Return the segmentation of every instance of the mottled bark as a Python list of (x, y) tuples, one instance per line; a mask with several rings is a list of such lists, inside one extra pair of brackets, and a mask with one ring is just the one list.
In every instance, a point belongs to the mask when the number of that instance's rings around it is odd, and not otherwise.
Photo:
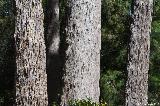
[(87, 98), (94, 102), (98, 102), (100, 93), (99, 87), (100, 71), (100, 61), (101, 31), (101, 0), (67, 0), (67, 12), (65, 33), (66, 41), (66, 45), (69, 45), (68, 46), (65, 53), (66, 53), (66, 57), (64, 71), (64, 85), (61, 105), (67, 105), (67, 102), (71, 100), (83, 99), (87, 99)]
[(126, 106), (147, 106), (148, 102), (148, 94), (147, 96), (148, 90), (148, 77), (149, 63), (150, 45), (150, 37), (151, 27), (152, 15), (151, 17), (152, 9), (152, 0), (133, 0), (132, 11), (132, 16), (131, 33), (129, 47), (128, 63), (127, 67), (128, 73), (128, 79), (126, 85)]
[(49, 105), (53, 104), (53, 100), (54, 102), (58, 102), (60, 101), (61, 83), (61, 70), (62, 68), (61, 63), (62, 59), (59, 57), (61, 57), (59, 52), (60, 44), (60, 34), (59, 29), (60, 31), (59, 14), (59, 0), (48, 0), (47, 17), (46, 19), (47, 23), (47, 27), (48, 27), (46, 39), (47, 49), (47, 66), (48, 82), (47, 80), (48, 86), (48, 93)]
[(47, 85), (46, 64), (46, 56), (44, 38), (43, 17), (44, 19), (41, 0), (15, 0), (16, 2), (17, 15), (16, 19), (15, 32), (16, 52), (16, 62), (17, 66), (16, 77), (16, 106), (46, 106), (48, 105), (47, 92)]

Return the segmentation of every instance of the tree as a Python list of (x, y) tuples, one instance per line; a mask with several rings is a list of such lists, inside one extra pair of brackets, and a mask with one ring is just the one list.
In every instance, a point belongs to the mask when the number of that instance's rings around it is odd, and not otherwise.
[(100, 99), (106, 102), (110, 106), (124, 106), (125, 102), (125, 87), (126, 73), (127, 53), (127, 45), (129, 28), (129, 13), (128, 15), (130, 4), (130, 0), (102, 0), (102, 14), (101, 18), (102, 22), (102, 39), (101, 58), (101, 69), (100, 90)]
[(61, 91), (61, 72), (62, 64), (61, 66), (62, 60), (60, 54), (60, 30), (59, 13), (59, 0), (48, 0), (46, 14), (46, 26), (47, 34), (46, 38), (47, 52), (47, 67), (48, 81), (47, 79), (48, 87), (48, 94), (49, 104), (52, 104), (54, 100), (54, 102), (58, 102), (60, 101), (60, 97), (59, 95)]
[(16, 75), (16, 105), (19, 106), (47, 106), (48, 104), (47, 91), (47, 84), (46, 63), (46, 53), (45, 49), (44, 36), (43, 19), (44, 17), (42, 7), (42, 2), (41, 0), (37, 0), (27, 1), (16, 0), (16, 10), (17, 14), (16, 21), (15, 30), (15, 34), (16, 56), (16, 64), (17, 68)]
[(126, 106), (147, 106), (148, 102), (148, 94), (147, 96), (148, 90), (148, 77), (149, 63), (150, 45), (150, 37), (151, 27), (152, 15), (151, 17), (152, 9), (152, 0), (134, 0), (132, 3), (132, 10), (131, 15), (132, 19), (131, 28), (131, 33), (129, 45), (128, 58), (128, 66), (127, 64), (128, 78), (126, 84)]
[(59, 19), (59, 0), (48, 0), (48, 10), (46, 11), (49, 11), (47, 15), (48, 23), (47, 21), (48, 25), (48, 29), (46, 30), (48, 30), (47, 43), (46, 41), (48, 48), (49, 55), (50, 54), (58, 54), (59, 50), (60, 39), (60, 35), (59, 33), (60, 27), (59, 22), (60, 24)]
[(100, 93), (99, 87), (100, 71), (100, 59), (101, 37), (101, 1), (99, 0), (68, 0), (66, 4), (66, 10), (67, 14), (66, 18), (65, 37), (66, 37), (65, 42), (67, 47), (65, 52), (66, 56), (65, 56), (64, 77), (63, 75), (64, 83), (63, 94), (61, 98), (62, 102), (61, 101), (61, 105), (67, 105), (67, 104), (70, 100), (85, 99), (91, 99), (92, 102), (98, 102)]

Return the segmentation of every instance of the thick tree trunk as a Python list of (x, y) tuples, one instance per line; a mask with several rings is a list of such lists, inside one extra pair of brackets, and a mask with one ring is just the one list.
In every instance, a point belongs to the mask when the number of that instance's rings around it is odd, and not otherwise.
[(66, 45), (68, 45), (66, 52), (66, 57), (64, 71), (64, 85), (61, 105), (67, 105), (67, 102), (71, 100), (84, 99), (90, 99), (94, 102), (98, 102), (100, 93), (99, 87), (100, 71), (100, 62), (101, 30), (101, 0), (67, 0), (67, 16), (66, 20), (67, 20), (65, 29)]
[(61, 92), (61, 78), (62, 60), (59, 52), (60, 44), (60, 34), (59, 29), (60, 31), (59, 14), (59, 0), (48, 0), (47, 19), (46, 17), (47, 25), (48, 29), (46, 38), (47, 50), (47, 66), (48, 82), (47, 80), (48, 86), (48, 93), (49, 105), (53, 104), (53, 100), (55, 102), (59, 102), (60, 100), (60, 96), (59, 96)]
[(47, 92), (47, 85), (46, 64), (46, 56), (44, 38), (43, 17), (44, 19), (41, 0), (14, 0), (16, 1), (17, 15), (15, 31), (16, 52), (16, 62), (17, 66), (16, 79), (16, 105), (19, 106), (46, 106), (48, 105)]
[(131, 26), (131, 33), (129, 47), (128, 63), (127, 67), (128, 73), (128, 79), (126, 85), (126, 106), (147, 106), (148, 102), (148, 94), (147, 96), (148, 90), (148, 77), (149, 63), (150, 45), (150, 37), (151, 27), (152, 15), (151, 17), (152, 9), (152, 0), (133, 0), (132, 11), (132, 18), (133, 20)]

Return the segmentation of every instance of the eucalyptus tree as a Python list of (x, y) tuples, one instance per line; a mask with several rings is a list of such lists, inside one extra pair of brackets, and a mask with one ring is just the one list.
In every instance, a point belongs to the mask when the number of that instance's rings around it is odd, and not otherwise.
[(66, 49), (65, 54), (66, 54), (65, 58), (63, 79), (64, 81), (63, 94), (61, 98), (61, 105), (67, 105), (70, 100), (74, 100), (91, 99), (92, 102), (98, 102), (100, 93), (99, 87), (100, 71), (100, 60), (101, 38), (101, 0), (67, 0), (66, 7), (66, 15), (65, 22), (66, 20), (65, 35), (65, 45)]
[(16, 76), (16, 105), (19, 106), (47, 106), (48, 104), (47, 89), (47, 84), (46, 63), (46, 55), (44, 39), (44, 33), (43, 22), (44, 16), (42, 6), (42, 0), (15, 0), (16, 6), (16, 12), (17, 14), (16, 18), (15, 31), (14, 38), (15, 36), (16, 54), (16, 67), (17, 65)]
[(152, 13), (152, 9), (153, 1), (151, 0), (133, 0), (132, 3), (131, 17), (132, 19), (131, 28), (131, 33), (129, 45), (128, 58), (128, 66), (127, 64), (128, 77), (126, 85), (126, 106), (147, 106), (148, 104), (148, 94), (147, 96), (148, 90), (148, 76), (149, 64), (150, 44), (150, 35), (151, 29)]

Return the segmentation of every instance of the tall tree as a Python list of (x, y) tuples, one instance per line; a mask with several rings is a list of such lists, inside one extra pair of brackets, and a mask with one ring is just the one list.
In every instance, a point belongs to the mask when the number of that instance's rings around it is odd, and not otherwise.
[(147, 96), (148, 90), (148, 77), (149, 63), (150, 45), (150, 37), (151, 27), (152, 15), (151, 17), (152, 9), (152, 0), (133, 0), (132, 3), (132, 14), (131, 33), (129, 47), (128, 63), (127, 67), (128, 73), (128, 79), (126, 85), (126, 106), (147, 106), (148, 102), (148, 94)]
[(60, 30), (59, 13), (59, 0), (48, 0), (47, 11), (46, 9), (47, 15), (46, 19), (47, 25), (47, 34), (46, 38), (47, 50), (47, 66), (48, 82), (47, 80), (48, 86), (48, 94), (49, 104), (52, 104), (54, 100), (54, 102), (56, 102), (60, 101), (60, 97), (59, 95), (61, 91), (61, 66), (62, 60), (59, 52), (60, 44)]
[(65, 62), (64, 71), (64, 77), (63, 75), (64, 83), (63, 94), (61, 98), (62, 102), (61, 103), (63, 106), (69, 103), (67, 102), (71, 100), (83, 99), (87, 99), (87, 98), (94, 102), (98, 102), (100, 93), (99, 90), (100, 68), (100, 59), (101, 37), (101, 0), (67, 0), (66, 9), (66, 17), (65, 38), (66, 36), (65, 42), (67, 46), (66, 49), (65, 54), (66, 54), (65, 58), (66, 58)]
[(15, 0), (16, 2), (16, 8), (17, 16), (16, 18), (15, 33), (16, 55), (16, 62), (17, 66), (16, 77), (16, 105), (19, 106), (47, 106), (48, 104), (47, 91), (47, 84), (46, 63), (46, 55), (44, 39), (44, 34), (43, 21), (44, 17), (42, 7), (42, 0)]

